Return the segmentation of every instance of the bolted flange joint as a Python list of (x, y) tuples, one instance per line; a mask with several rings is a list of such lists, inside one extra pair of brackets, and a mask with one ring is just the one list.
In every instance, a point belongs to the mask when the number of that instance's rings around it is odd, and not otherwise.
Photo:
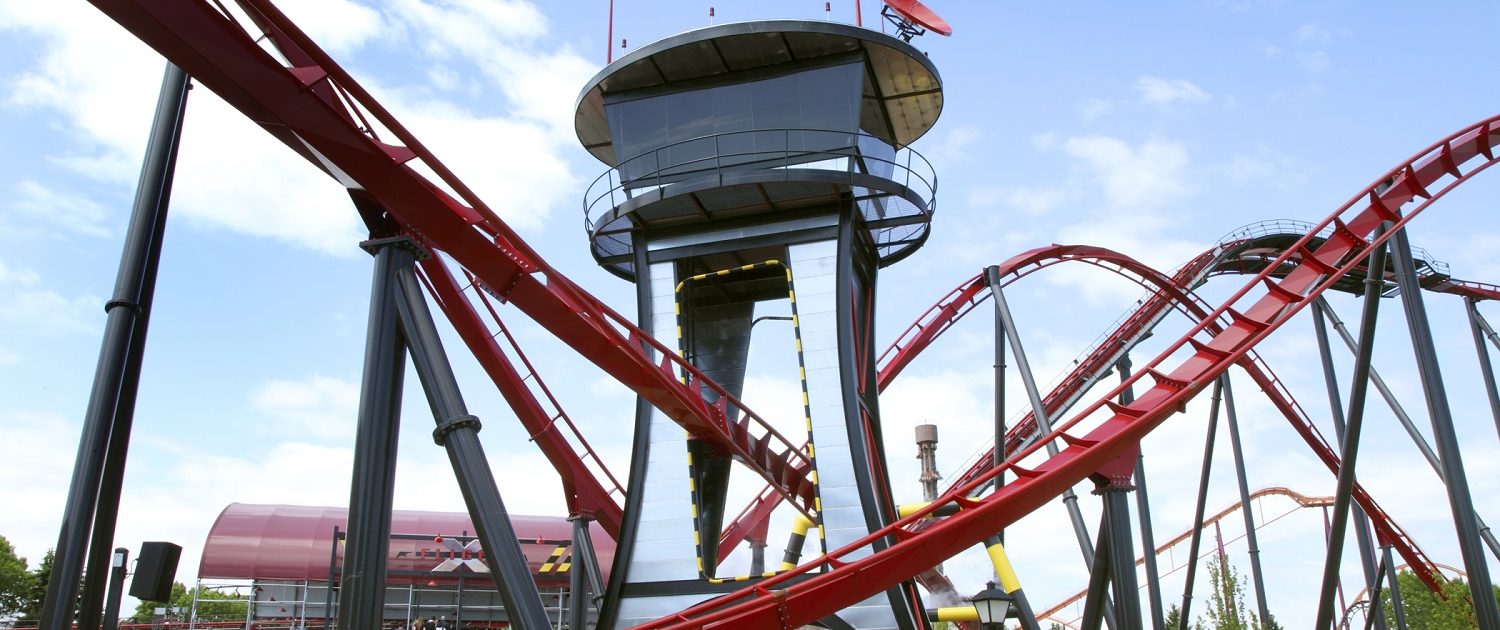
[(440, 446), (445, 446), (448, 433), (461, 428), (470, 428), (476, 433), (483, 427), (478, 417), (473, 415), (462, 415), (449, 419), (436, 427), (433, 432), (433, 438), (435, 443)]

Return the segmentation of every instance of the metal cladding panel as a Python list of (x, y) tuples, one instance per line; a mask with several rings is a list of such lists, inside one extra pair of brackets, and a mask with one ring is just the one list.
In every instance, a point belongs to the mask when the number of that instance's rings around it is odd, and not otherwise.
[[(683, 428), (658, 410), (653, 409), (649, 429), (650, 450), (647, 460), (644, 480), (633, 491), (642, 493), (635, 544), (626, 578), (627, 583), (696, 579), (700, 578), (692, 515), (688, 455)], [(670, 347), (677, 347), (677, 326), (675, 294), (676, 280), (673, 263), (651, 264), (653, 333), (657, 340)]]
[[(868, 533), (860, 502), (852, 457), (849, 453), (842, 382), (835, 334), (804, 335), (804, 360), (806, 367), (809, 404), (822, 510), (823, 534), (828, 549), (838, 548)], [(806, 329), (836, 331), (838, 312), (835, 298), (837, 241), (827, 240), (788, 246), (788, 256), (796, 284), (800, 324)]]
[(642, 624), (682, 610), (708, 598), (711, 595), (688, 594), (666, 596), (629, 598), (621, 602), (618, 616), (615, 628), (627, 628)]
[[(226, 507), (215, 522), (205, 542), (199, 570), (200, 577), (218, 579), (327, 581), (334, 528), (347, 529), (347, 508), (233, 503)], [(392, 515), (392, 533), (431, 536), (473, 534), (476, 530), (466, 512), (395, 511)], [(389, 571), (429, 572), (440, 560), (422, 557), (428, 552), (438, 553), (441, 546), (430, 540), (391, 540)], [(561, 517), (510, 515), (510, 519), (521, 541), (550, 540), (571, 540), (573, 526)], [(607, 575), (615, 544), (595, 523), (591, 529), (591, 539), (602, 563), (601, 570)], [(523, 542), (522, 548), (533, 573), (545, 562), (556, 545)], [(392, 584), (431, 579), (390, 576), (387, 581)], [(342, 566), (342, 545), (334, 566)], [(565, 583), (567, 574), (557, 574)], [(487, 578), (470, 575), (475, 581)]]
[[(813, 437), (816, 447), (816, 465), (825, 551), (841, 547), (870, 534), (861, 500), (855, 463), (849, 444), (843, 383), (838, 345), (838, 299), (844, 299), (837, 295), (837, 241), (821, 241), (788, 247), (788, 257), (796, 284), (799, 322), (803, 332), (803, 345)], [(898, 624), (887, 594), (881, 593), (840, 612), (837, 616), (856, 628), (897, 628)], [(868, 546), (845, 556), (846, 561), (862, 558), (873, 552)]]

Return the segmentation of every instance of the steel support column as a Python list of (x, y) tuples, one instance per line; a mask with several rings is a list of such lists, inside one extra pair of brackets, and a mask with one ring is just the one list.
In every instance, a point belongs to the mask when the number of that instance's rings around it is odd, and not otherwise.
[[(1344, 434), (1341, 440), (1340, 466), (1335, 489), (1333, 513), (1328, 533), (1328, 538), (1317, 619), (1314, 628), (1326, 630), (1334, 623), (1333, 597), (1339, 581), (1339, 573), (1357, 464), (1358, 452), (1379, 308), (1379, 302), (1385, 286), (1386, 247), (1382, 245), (1374, 248), (1369, 254), (1365, 284), (1360, 333), (1357, 345), (1358, 351), (1354, 364)], [(1375, 233), (1384, 233), (1386, 228), (1382, 225)]]
[(396, 270), (396, 304), (416, 371), (422, 383), (437, 425), (433, 433), (435, 442), (445, 447), (489, 567), (512, 625), (525, 628), (542, 627), (548, 623), (548, 618), (478, 437), (480, 421), (468, 412), (445, 352), (413, 266), (408, 264)]
[[(1345, 425), (1342, 401), (1329, 345), (1325, 316), (1326, 304), (1320, 297), (1312, 306), (1315, 324), (1315, 329), (1330, 407), (1337, 442), (1342, 446), (1345, 438)], [(1369, 521), (1363, 510), (1357, 503), (1352, 506), (1357, 546), (1365, 576), (1367, 589), (1373, 590), (1381, 578), (1376, 571)], [(1376, 611), (1375, 630), (1385, 630), (1387, 626), (1383, 611)]]
[(1099, 630), (1104, 616), (1108, 587), (1112, 577), (1113, 565), (1107, 558), (1110, 552), (1110, 537), (1105, 523), (1101, 520), (1097, 542), (1094, 548), (1096, 552), (1090, 564), (1090, 577), (1081, 624), (1082, 630)]
[(1465, 297), (1464, 302), (1474, 341), (1488, 400), (1496, 426), (1497, 435), (1500, 435), (1500, 393), (1497, 389), (1496, 381), (1490, 356), (1484, 342), (1484, 333), (1481, 329), (1482, 318), (1477, 309), (1476, 301), (1470, 297)]
[(1211, 401), (1209, 418), (1206, 434), (1202, 467), (1190, 539), (1188, 563), (1179, 621), (1178, 630), (1187, 630), (1189, 625), (1192, 596), (1201, 542), (1202, 532), (1216, 436), (1216, 430), (1224, 383), (1227, 377), (1223, 376), (1216, 379)]
[(1139, 598), (1139, 586), (1135, 569), (1135, 558), (1132, 541), (1133, 534), (1130, 522), (1128, 494), (1132, 488), (1108, 482), (1101, 485), (1097, 492), (1102, 497), (1103, 511), (1100, 529), (1109, 537), (1107, 560), (1111, 565), (1110, 572), (1117, 615), (1116, 619), (1120, 630), (1139, 630), (1142, 620)]
[[(1006, 340), (1006, 327), (1000, 310), (996, 307), (994, 321), (994, 447), (992, 458), (992, 466), (997, 469), (1001, 468), (1006, 458), (1007, 449), (1005, 439), (1007, 430), (1005, 413), (1006, 399), (1006, 372), (1007, 368), (1005, 356)], [(998, 267), (986, 268), (986, 277), (988, 282), (999, 282)], [(1003, 472), (996, 476), (993, 482), (996, 492), (1005, 484)], [(1004, 529), (997, 534), (1002, 545), (1004, 541)]]
[(101, 548), (89, 556), (90, 583), (80, 607), (80, 628), (98, 628), (104, 579), (117, 518), (119, 498), (148, 323), (188, 89), (188, 76), (169, 62), (165, 70), (112, 299), (106, 303), (107, 321), (56, 547), (40, 618), (40, 629), (63, 630), (71, 627), (88, 545)]
[(323, 625), (325, 629), (332, 628), (332, 621), (334, 616), (335, 602), (334, 590), (335, 591), (337, 553), (340, 547), (341, 533), (339, 527), (335, 524), (331, 541), (328, 582), (325, 591)]
[[(1141, 536), (1151, 621), (1153, 630), (1164, 630), (1163, 600), (1160, 585), (1160, 576), (1156, 558), (1155, 543), (1144, 466), (1143, 449), (1137, 452), (1137, 459), (1134, 472), (1134, 483), (1136, 487), (1136, 504), (1140, 523), (1139, 527)], [(1127, 353), (1116, 364), (1122, 383), (1126, 383), (1130, 377), (1132, 363)], [(1121, 405), (1128, 405), (1134, 402), (1133, 387), (1127, 385), (1118, 398)]]
[[(1031, 406), (1041, 436), (1052, 433), (1051, 423), (1021, 342), (1014, 319), (1004, 295), (997, 267), (988, 267), (986, 271), (986, 276), (993, 299), (1007, 337), (1012, 347), (1011, 353), (1014, 358)], [(1077, 502), (1076, 495), (1071, 488), (1063, 492), (1063, 501), (1067, 509), (1075, 536), (1086, 565), (1092, 566), (1094, 562), (1094, 550), (1088, 538), (1089, 534)], [(1112, 607), (1106, 600), (1104, 607), (1105, 622), (1111, 629), (1115, 628)], [(1055, 457), (1059, 451), (1054, 440), (1046, 440), (1044, 445), (1050, 457)]]
[[(1383, 593), (1382, 582), (1378, 581), (1368, 592), (1368, 601), (1366, 615), (1365, 630), (1371, 630), (1378, 621), (1383, 621), (1384, 617), (1380, 600)], [(1377, 572), (1383, 575), (1387, 570), (1388, 557), (1382, 557)]]
[(1224, 407), (1234, 464), (1242, 514), (1244, 518), (1253, 588), (1260, 620), (1263, 625), (1271, 620), (1266, 599), (1264, 581), (1259, 556), (1260, 552), (1252, 508), (1242, 447), (1230, 379), (1226, 379), (1223, 384)]
[(1383, 547), (1382, 551), (1392, 606), (1392, 616), (1398, 630), (1408, 630), (1400, 588), (1398, 581), (1398, 575), (1393, 559), (1392, 548), (1388, 545)]
[(396, 271), (410, 268), (417, 256), (409, 247), (386, 245), (376, 249), (355, 445), (343, 563), (338, 596), (337, 620), (339, 628), (375, 628), (382, 625), (388, 554), (406, 353), (401, 337)]
[[(1384, 380), (1372, 364), (1370, 372), (1370, 380), (1387, 404), (1414, 444), (1428, 462), (1440, 480), (1445, 479), (1444, 468), (1439, 458)], [(1355, 340), (1342, 321), (1320, 296), (1318, 299), (1335, 330), (1352, 353), (1358, 352)], [(1495, 558), (1500, 561), (1500, 545), (1491, 529), (1476, 511), (1473, 516), (1480, 536)]]
[(570, 579), (570, 595), (569, 628), (573, 630), (582, 630), (587, 627), (587, 612), (594, 600), (602, 595), (604, 588), (589, 532), (589, 518), (578, 515), (568, 518), (572, 523), (572, 563)]
[(1500, 608), (1492, 594), (1488, 565), (1479, 546), (1479, 534), (1474, 521), (1469, 515), (1474, 514), (1474, 507), (1444, 386), (1419, 284), (1412, 261), (1406, 230), (1402, 229), (1395, 233), (1393, 250), (1398, 286), (1428, 407), (1438, 454), (1445, 470), (1444, 478), (1477, 620), (1481, 628), (1500, 628)]

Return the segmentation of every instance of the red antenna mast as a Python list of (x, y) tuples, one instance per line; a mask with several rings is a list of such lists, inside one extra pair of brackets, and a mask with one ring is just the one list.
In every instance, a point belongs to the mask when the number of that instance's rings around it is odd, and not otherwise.
[(608, 23), (608, 28), (606, 46), (606, 64), (612, 63), (613, 35), (613, 8), (614, 0), (609, 0)]

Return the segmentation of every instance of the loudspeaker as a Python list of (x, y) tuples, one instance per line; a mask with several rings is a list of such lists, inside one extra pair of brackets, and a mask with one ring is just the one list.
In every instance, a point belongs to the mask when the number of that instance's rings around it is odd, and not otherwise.
[(128, 594), (142, 600), (157, 601), (169, 601), (177, 567), (182, 548), (175, 544), (167, 542), (143, 542), (135, 569), (135, 575)]

